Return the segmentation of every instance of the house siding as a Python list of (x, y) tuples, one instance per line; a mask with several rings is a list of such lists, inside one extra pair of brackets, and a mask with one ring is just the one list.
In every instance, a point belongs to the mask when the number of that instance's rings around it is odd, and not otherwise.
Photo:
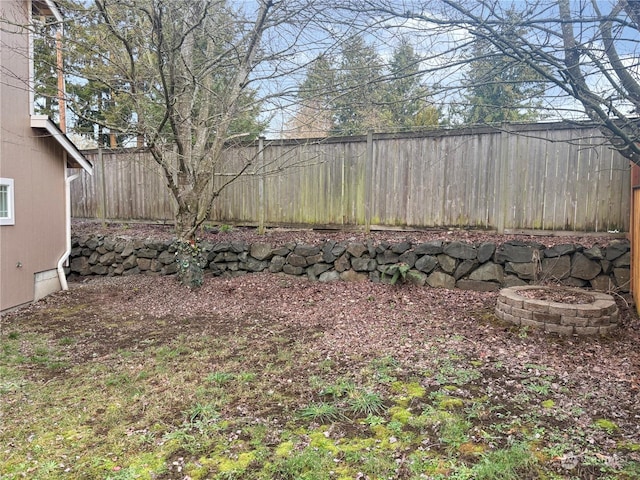
[[(43, 292), (42, 284), (36, 289), (36, 277), (47, 280), (46, 292), (53, 290), (51, 273), (65, 249), (65, 166), (63, 149), (50, 137), (42, 136), (30, 126), (30, 114), (28, 36), (22, 31), (9, 32), (4, 28), (0, 28), (0, 148), (0, 177), (14, 179), (15, 225), (0, 225), (0, 311), (35, 300), (36, 291)], [(0, 2), (0, 17), (7, 19), (10, 24), (27, 24), (30, 2)]]

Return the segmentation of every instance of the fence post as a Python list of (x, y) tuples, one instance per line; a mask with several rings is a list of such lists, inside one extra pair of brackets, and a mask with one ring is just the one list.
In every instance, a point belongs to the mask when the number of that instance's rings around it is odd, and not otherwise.
[(101, 201), (102, 219), (103, 228), (106, 223), (106, 210), (107, 206), (106, 195), (106, 183), (105, 168), (103, 156), (103, 151), (100, 144), (98, 144), (98, 158), (100, 166), (101, 174), (101, 181), (100, 185), (101, 193), (100, 197)]
[(371, 206), (373, 193), (371, 184), (373, 161), (373, 130), (368, 130), (367, 135), (366, 156), (364, 170), (364, 185), (365, 231), (369, 235), (371, 227)]
[(508, 187), (509, 161), (508, 155), (509, 149), (509, 135), (508, 126), (503, 123), (500, 133), (499, 152), (497, 165), (498, 165), (496, 180), (496, 196), (497, 200), (495, 204), (496, 212), (496, 229), (499, 234), (503, 234), (505, 230), (506, 218), (509, 209), (508, 200), (510, 196), (507, 191)]
[(264, 196), (265, 184), (265, 169), (264, 146), (265, 136), (260, 136), (258, 140), (258, 169), (259, 173), (258, 182), (259, 210), (258, 229), (259, 234), (265, 234), (265, 200)]

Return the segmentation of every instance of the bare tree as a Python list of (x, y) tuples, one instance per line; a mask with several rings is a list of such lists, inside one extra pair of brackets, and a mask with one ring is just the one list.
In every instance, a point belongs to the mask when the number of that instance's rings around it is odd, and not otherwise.
[[(524, 2), (503, 2), (492, 0), (363, 0), (350, 3), (349, 10), (367, 11), (377, 24), (384, 23), (416, 32), (429, 32), (430, 37), (439, 39), (438, 48), (426, 53), (425, 71), (449, 71), (446, 86), (447, 91), (463, 87), (457, 81), (463, 77), (454, 70), (479, 58), (464, 56), (460, 53), (476, 40), (490, 44), (502, 55), (530, 69), (549, 84), (547, 102), (540, 106), (564, 118), (587, 118), (596, 124), (612, 147), (636, 164), (640, 164), (640, 130), (638, 118), (640, 112), (640, 0), (614, 0), (607, 2), (592, 0), (532, 0)], [(503, 34), (505, 25), (511, 26), (508, 35)]]
[[(208, 218), (214, 201), (224, 188), (250, 171), (255, 159), (247, 158), (231, 172), (226, 171), (222, 181), (213, 182), (225, 162), (224, 150), (235, 142), (254, 138), (266, 124), (269, 101), (291, 95), (290, 78), (332, 41), (333, 34), (322, 27), (323, 5), (309, 0), (238, 2), (222, 0), (95, 0), (90, 4), (68, 2), (66, 7), (72, 18), (67, 36), (68, 59), (66, 73), (77, 81), (79, 90), (92, 85), (97, 95), (78, 95), (70, 98), (70, 104), (80, 120), (97, 123), (104, 131), (117, 132), (125, 138), (136, 138), (138, 146), (147, 149), (160, 166), (176, 206), (175, 222), (179, 254), (184, 256), (185, 269), (197, 268), (197, 247), (195, 240), (198, 229)], [(94, 108), (83, 101), (100, 105), (100, 115), (86, 115)], [(185, 283), (194, 283), (190, 277)]]

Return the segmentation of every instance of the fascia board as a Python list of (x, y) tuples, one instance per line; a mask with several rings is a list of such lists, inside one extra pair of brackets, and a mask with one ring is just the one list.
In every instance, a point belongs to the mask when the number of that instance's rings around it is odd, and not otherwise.
[(47, 115), (32, 115), (30, 126), (33, 128), (43, 129), (49, 133), (73, 159), (78, 165), (91, 175), (93, 175), (93, 166), (78, 149), (75, 145), (51, 120)]

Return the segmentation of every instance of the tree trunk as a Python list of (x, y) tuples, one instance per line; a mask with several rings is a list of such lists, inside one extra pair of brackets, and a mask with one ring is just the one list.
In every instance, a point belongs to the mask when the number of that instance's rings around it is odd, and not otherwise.
[(204, 220), (199, 214), (200, 201), (199, 196), (191, 186), (181, 184), (182, 191), (177, 199), (178, 203), (175, 226), (177, 238), (176, 243), (176, 252), (177, 272), (180, 283), (191, 288), (198, 288), (203, 284), (204, 276), (205, 259), (196, 238), (196, 232)]

